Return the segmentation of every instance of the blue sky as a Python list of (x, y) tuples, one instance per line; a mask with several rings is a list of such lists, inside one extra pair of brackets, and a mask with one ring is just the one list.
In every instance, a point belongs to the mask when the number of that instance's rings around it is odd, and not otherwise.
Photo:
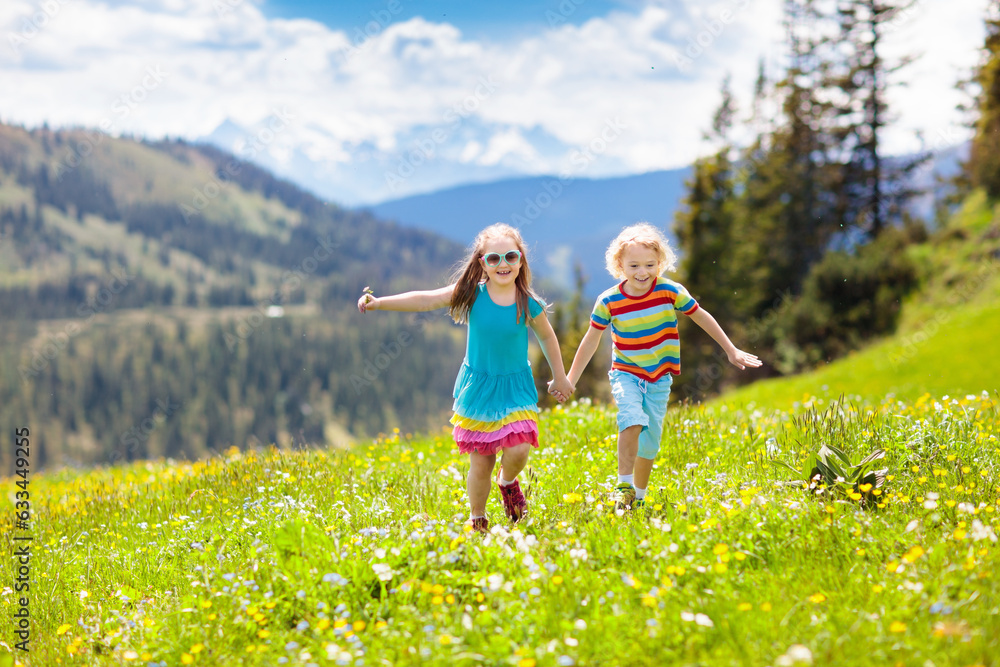
[[(0, 91), (17, 91), (0, 99), (0, 120), (32, 126), (87, 126), (115, 134), (212, 140), (330, 198), (349, 204), (373, 202), (457, 184), (512, 176), (564, 173), (593, 178), (683, 167), (713, 149), (702, 137), (719, 102), (719, 86), (726, 76), (745, 110), (760, 61), (773, 78), (784, 68), (782, 0), (511, 0), (507, 2), (250, 0), (5, 0), (0, 3)], [(970, 135), (956, 106), (964, 100), (954, 86), (977, 63), (987, 0), (920, 0), (886, 31), (884, 55), (891, 58), (918, 52), (924, 55), (897, 77), (888, 97), (895, 120), (883, 136), (886, 153), (906, 153), (927, 145), (939, 148), (961, 142)]]
[(473, 38), (503, 40), (542, 32), (550, 27), (553, 22), (579, 25), (592, 18), (603, 16), (615, 9), (625, 9), (629, 4), (604, 0), (566, 0), (565, 9), (560, 11), (560, 3), (549, 0), (509, 0), (498, 2), (482, 0), (468, 0), (462, 3), (451, 0), (399, 0), (394, 4), (389, 0), (330, 1), (326, 0), (267, 0), (263, 6), (265, 15), (276, 18), (308, 18), (316, 20), (333, 29), (353, 31), (387, 11), (390, 6), (400, 8), (394, 15), (394, 20), (405, 21), (419, 16), (431, 21), (448, 22)]

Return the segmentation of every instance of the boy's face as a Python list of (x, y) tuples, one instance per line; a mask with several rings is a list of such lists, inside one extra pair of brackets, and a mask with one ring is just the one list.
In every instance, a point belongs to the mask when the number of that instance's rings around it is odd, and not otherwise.
[(637, 296), (647, 293), (659, 274), (659, 259), (656, 251), (644, 245), (633, 243), (625, 247), (621, 257), (622, 269), (626, 279), (625, 289), (631, 296)]

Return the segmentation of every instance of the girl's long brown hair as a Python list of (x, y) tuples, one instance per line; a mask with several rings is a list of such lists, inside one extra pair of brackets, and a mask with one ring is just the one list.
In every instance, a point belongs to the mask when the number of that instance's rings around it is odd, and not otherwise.
[(481, 231), (475, 239), (466, 258), (453, 276), (455, 287), (448, 313), (456, 323), (467, 323), (471, 309), (477, 295), (477, 287), (487, 276), (480, 262), (485, 246), (490, 240), (501, 237), (508, 237), (513, 239), (522, 256), (519, 272), (515, 280), (517, 313), (517, 322), (527, 321), (529, 312), (528, 299), (532, 298), (544, 305), (544, 301), (531, 289), (531, 274), (523, 240), (518, 230), (504, 223), (496, 223)]

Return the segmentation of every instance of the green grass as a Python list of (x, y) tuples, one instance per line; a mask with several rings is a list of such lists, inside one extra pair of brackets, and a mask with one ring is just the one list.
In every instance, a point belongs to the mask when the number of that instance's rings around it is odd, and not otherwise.
[[(606, 502), (615, 470), (614, 411), (579, 403), (541, 415), (542, 448), (531, 456), (531, 517), (514, 528), (504, 523), (496, 491), (489, 498), (493, 532), (485, 537), (467, 531), (464, 480), (467, 464), (446, 435), (413, 438), (396, 434), (345, 450), (236, 452), (197, 463), (149, 462), (79, 474), (69, 471), (39, 474), (30, 481), (33, 522), (32, 650), (19, 664), (333, 665), (775, 664), (796, 643), (807, 647), (817, 664), (993, 665), (1000, 650), (997, 522), (1000, 407), (996, 397), (836, 405), (826, 411), (734, 410), (721, 406), (670, 410), (647, 513), (616, 515)], [(889, 475), (879, 507), (862, 509), (852, 500), (828, 501), (774, 482), (790, 477), (766, 461), (771, 456), (798, 467), (809, 450), (833, 442), (858, 458), (877, 446), (886, 449)], [(7, 588), (0, 595), (0, 612), (10, 619), (17, 597)], [(4, 536), (13, 535), (11, 510), (0, 517)], [(0, 566), (1, 582), (13, 581), (12, 559)], [(0, 481), (6, 493), (14, 492), (15, 478)], [(13, 647), (11, 629), (1, 639)]]
[(875, 400), (886, 395), (912, 401), (926, 392), (936, 396), (948, 395), (959, 396), (997, 387), (1000, 376), (1000, 356), (991, 352), (1000, 328), (1000, 301), (990, 305), (941, 310), (912, 333), (895, 336), (814, 371), (800, 375), (757, 382), (717, 398), (712, 403), (739, 406), (750, 403), (777, 408), (793, 408), (817, 399), (828, 401), (843, 395)]

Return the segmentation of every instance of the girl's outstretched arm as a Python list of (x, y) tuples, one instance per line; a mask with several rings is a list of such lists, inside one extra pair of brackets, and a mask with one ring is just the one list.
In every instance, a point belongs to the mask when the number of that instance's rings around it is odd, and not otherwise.
[(557, 393), (565, 400), (572, 394), (575, 389), (566, 376), (556, 335), (544, 311), (533, 319), (528, 321), (537, 338), (553, 375), (553, 381), (549, 393)]
[(690, 318), (710, 335), (726, 352), (729, 362), (744, 371), (746, 367), (758, 367), (763, 364), (755, 355), (742, 351), (735, 347), (713, 316), (702, 308), (700, 308), (691, 314)]
[(390, 296), (378, 297), (368, 293), (362, 295), (358, 302), (358, 308), (361, 313), (371, 310), (381, 310), (411, 312), (419, 312), (439, 309), (450, 305), (455, 286), (455, 283), (435, 290), (412, 291)]

